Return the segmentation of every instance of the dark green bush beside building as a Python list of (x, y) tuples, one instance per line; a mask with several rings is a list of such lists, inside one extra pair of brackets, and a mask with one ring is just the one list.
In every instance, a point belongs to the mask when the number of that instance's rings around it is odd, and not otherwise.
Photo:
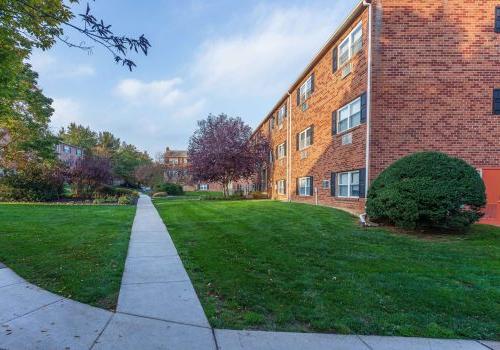
[(184, 193), (182, 186), (177, 184), (171, 183), (162, 183), (154, 186), (154, 192), (165, 192), (170, 196), (174, 196), (183, 195)]
[(484, 183), (476, 170), (464, 161), (439, 152), (420, 152), (400, 159), (384, 170), (372, 184), (368, 193), (366, 209), (368, 215), (371, 220), (393, 224), (399, 227), (413, 229), (417, 228), (450, 229), (461, 230), (465, 229), (481, 217), (483, 208), (486, 202)]

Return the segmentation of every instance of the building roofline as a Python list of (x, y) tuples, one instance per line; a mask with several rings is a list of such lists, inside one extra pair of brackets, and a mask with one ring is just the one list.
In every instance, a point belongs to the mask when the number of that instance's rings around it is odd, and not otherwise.
[(303, 71), (299, 75), (290, 86), (285, 93), (272, 108), (271, 110), (255, 129), (252, 136), (257, 132), (268, 119), (276, 109), (280, 107), (289, 95), (294, 91), (296, 87), (307, 75), (310, 71), (324, 55), (329, 50), (331, 45), (340, 37), (348, 26), (359, 16), (366, 6), (364, 0), (360, 0), (358, 3), (342, 23), (330, 36), (326, 42), (316, 53)]
[(58, 145), (64, 145), (69, 146), (75, 148), (84, 149), (84, 148), (79, 146), (75, 146), (75, 145), (60, 141), (59, 143), (58, 141)]

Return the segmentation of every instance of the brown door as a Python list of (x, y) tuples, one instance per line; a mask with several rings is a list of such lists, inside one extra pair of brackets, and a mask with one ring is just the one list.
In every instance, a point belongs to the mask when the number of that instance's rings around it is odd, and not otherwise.
[(487, 202), (485, 215), (482, 222), (486, 222), (500, 225), (500, 168), (488, 169), (483, 169), (483, 180), (485, 184), (486, 188), (486, 192)]

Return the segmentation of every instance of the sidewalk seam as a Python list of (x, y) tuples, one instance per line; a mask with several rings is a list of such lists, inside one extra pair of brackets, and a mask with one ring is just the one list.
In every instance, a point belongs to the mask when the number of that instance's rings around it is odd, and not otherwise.
[(477, 344), (478, 343), (487, 349), (491, 350), (495, 350), (489, 346), (485, 344), (480, 340), (476, 340)]
[(115, 313), (112, 312), (108, 320), (101, 331), (99, 333), (93, 342), (89, 349), (90, 350), (92, 350), (98, 342), (99, 339), (102, 335), (110, 323), (113, 318), (115, 314)]
[(40, 310), (46, 307), (51, 305), (62, 301), (66, 299), (62, 297), (59, 299), (54, 301), (47, 304), (43, 305), (28, 312), (19, 316), (17, 316), (11, 319), (2, 322), (2, 324), (6, 324), (13, 321), (23, 317), (27, 316)]
[(137, 285), (154, 284), (164, 284), (175, 283), (190, 282), (190, 280), (177, 280), (173, 281), (166, 281), (148, 282), (144, 282), (126, 283), (122, 283), (122, 286), (127, 285)]
[(370, 350), (374, 350), (373, 349), (361, 336), (356, 334), (355, 336)]
[(176, 321), (167, 320), (154, 317), (150, 316), (140, 315), (132, 313), (118, 311), (114, 313), (117, 314), (121, 314), (131, 316), (148, 319), (167, 323), (171, 323), (181, 325), (206, 329), (213, 329), (209, 326), (204, 326), (193, 324)]
[(216, 349), (216, 350), (220, 350), (220, 348), (218, 344), (217, 338), (215, 332), (215, 330), (212, 326), (211, 328), (213, 337)]
[(0, 289), (3, 288), (19, 284), (26, 283), (26, 281), (18, 281), (20, 282), (16, 282), (11, 284), (5, 285), (0, 287)]

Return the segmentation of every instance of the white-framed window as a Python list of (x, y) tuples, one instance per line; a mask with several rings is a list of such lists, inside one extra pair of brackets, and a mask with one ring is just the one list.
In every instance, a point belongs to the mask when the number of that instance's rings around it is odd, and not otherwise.
[(208, 184), (200, 184), (199, 186), (199, 190), (202, 191), (207, 191), (208, 189)]
[(322, 189), (330, 189), (330, 181), (329, 179), (326, 179), (322, 180)]
[(299, 133), (299, 138), (298, 136), (299, 142), (299, 150), (302, 150), (308, 147), (312, 144), (312, 134), (313, 130), (312, 127), (310, 127), (306, 129)]
[(178, 159), (176, 158), (170, 158), (169, 161), (170, 164), (178, 164)]
[(299, 189), (298, 194), (299, 192), (299, 196), (310, 196), (312, 192), (312, 178), (310, 177), (301, 177), (303, 178), (299, 178), (298, 183)]
[(351, 57), (355, 55), (359, 51), (361, 50), (362, 46), (362, 22), (360, 22), (347, 36), (341, 43), (339, 46), (338, 61), (338, 66), (341, 67), (349, 61)]
[(350, 129), (360, 124), (361, 120), (361, 97), (358, 98), (346, 105), (339, 109), (338, 113), (337, 130), (339, 133)]
[(338, 196), (343, 197), (350, 198), (348, 197), (359, 198), (359, 177), (360, 173), (358, 169), (358, 171), (345, 172), (337, 174), (338, 182)]
[(286, 194), (286, 180), (278, 180), (277, 183), (277, 190), (278, 194), (282, 195)]
[(282, 126), (287, 114), (286, 103), (279, 108), (277, 116), (277, 122), (278, 126)]
[(301, 85), (299, 89), (300, 103), (302, 103), (308, 99), (311, 96), (313, 87), (313, 75), (310, 75), (308, 79)]
[(76, 154), (77, 156), (81, 156), (82, 154), (82, 150), (77, 148), (76, 150)]
[(64, 153), (71, 153), (71, 147), (67, 145), (63, 145), (63, 149)]
[(286, 155), (286, 150), (285, 143), (281, 143), (283, 144), (278, 145), (277, 150), (277, 155), (278, 159), (281, 159), (285, 157)]

